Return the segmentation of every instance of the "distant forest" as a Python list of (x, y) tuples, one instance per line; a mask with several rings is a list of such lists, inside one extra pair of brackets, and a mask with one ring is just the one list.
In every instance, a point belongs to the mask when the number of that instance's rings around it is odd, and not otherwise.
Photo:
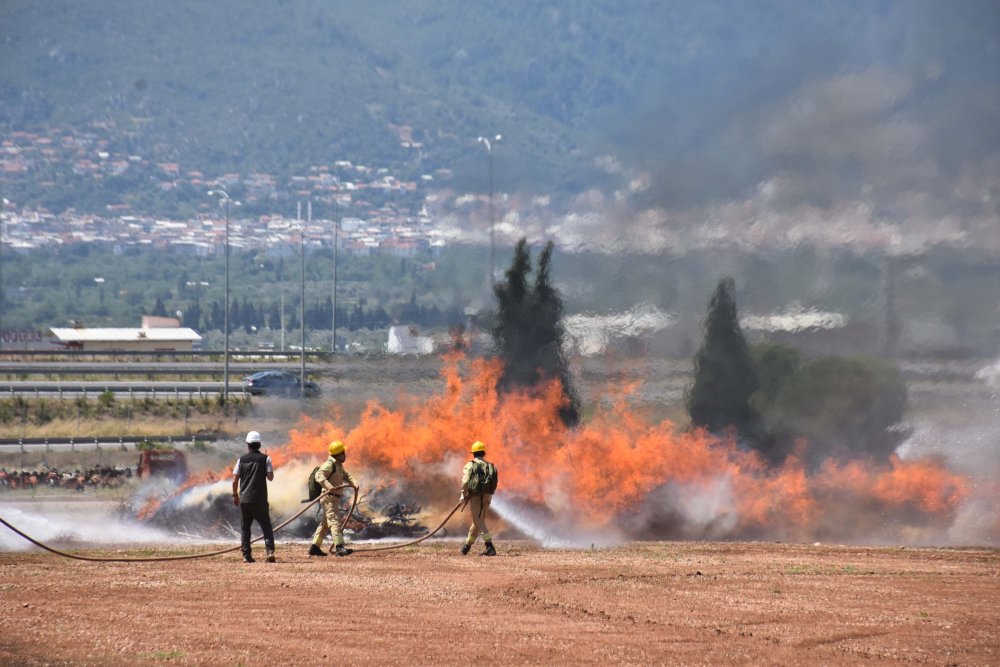
[[(986, 255), (939, 246), (920, 256), (890, 260), (878, 253), (826, 252), (802, 248), (765, 255), (718, 249), (679, 256), (553, 253), (551, 281), (563, 297), (565, 315), (622, 313), (642, 303), (676, 315), (677, 325), (697, 341), (705, 307), (720, 275), (731, 274), (743, 316), (814, 309), (845, 314), (849, 321), (877, 332), (885, 323), (887, 297), (901, 337), (901, 351), (993, 354), (1000, 346), (1000, 314), (994, 306), (1000, 277), (1000, 262)], [(198, 257), (161, 249), (81, 244), (26, 252), (2, 251), (3, 330), (41, 331), (77, 320), (88, 326), (138, 326), (142, 314), (180, 315), (183, 323), (203, 333), (223, 330), (224, 262), (220, 256)], [(435, 253), (412, 257), (340, 255), (337, 286), (338, 330), (381, 330), (394, 322), (433, 330), (465, 322), (470, 315), (487, 316), (497, 307), (488, 279), (489, 248), (453, 245)], [(286, 332), (299, 328), (300, 258), (288, 250), (233, 251), (230, 270), (231, 331), (279, 330), (283, 299)], [(305, 318), (308, 331), (330, 331), (333, 312), (333, 257), (329, 248), (308, 250), (305, 268)], [(513, 249), (498, 247), (497, 267), (507, 268)]]
[[(142, 314), (179, 316), (183, 324), (202, 332), (223, 331), (225, 270), (222, 257), (199, 257), (146, 248), (79, 245), (55, 249), (49, 248), (23, 253), (6, 252), (3, 258), (4, 297), (2, 326), (6, 330), (41, 330), (79, 320), (89, 327), (138, 326)], [(434, 329), (463, 321), (465, 303), (485, 288), (483, 278), (457, 264), (451, 255), (435, 257), (429, 254), (420, 258), (339, 256), (337, 290), (337, 329), (383, 329), (395, 321)], [(230, 330), (280, 329), (284, 305), (284, 328), (289, 331), (300, 328), (301, 281), (299, 257), (271, 256), (265, 253), (232, 251), (230, 262)], [(305, 270), (305, 319), (307, 329), (330, 330), (333, 316), (333, 257), (329, 248), (308, 253)], [(461, 281), (462, 275), (468, 275), (468, 288)]]

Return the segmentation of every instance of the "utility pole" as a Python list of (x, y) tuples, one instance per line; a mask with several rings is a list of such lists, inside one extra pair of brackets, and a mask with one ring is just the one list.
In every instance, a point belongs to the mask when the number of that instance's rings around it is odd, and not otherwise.
[[(300, 398), (305, 398), (306, 364), (305, 329), (305, 246), (304, 242), (306, 225), (300, 225), (300, 312), (301, 336), (300, 340), (301, 344), (301, 357)], [(308, 203), (307, 219), (311, 221), (312, 208), (310, 199)], [(301, 201), (299, 204), (299, 216), (301, 219)]]
[(2, 349), (3, 338), (2, 319), (3, 310), (5, 305), (5, 297), (2, 275), (2, 266), (3, 260), (2, 255), (5, 232), (5, 221), (4, 216), (7, 205), (11, 202), (6, 198), (0, 199), (0, 349)]
[(477, 141), (485, 145), (488, 155), (489, 201), (490, 235), (490, 277), (489, 284), (492, 286), (495, 282), (495, 217), (494, 194), (494, 171), (493, 154), (497, 144), (502, 140), (502, 135), (496, 134), (492, 140), (483, 136), (479, 136)]
[(896, 310), (895, 297), (895, 277), (898, 261), (891, 253), (890, 248), (883, 259), (881, 294), (881, 303), (883, 310), (883, 320), (881, 353), (888, 358), (894, 358), (898, 350), (898, 342), (900, 329)]
[(337, 328), (337, 303), (338, 261), (339, 231), (339, 205), (338, 198), (335, 194), (334, 199), (334, 233), (333, 250), (334, 262), (332, 308), (332, 334), (331, 354), (335, 355), (337, 352), (336, 332)]
[(208, 191), (209, 196), (219, 195), (223, 199), (225, 206), (225, 287), (224, 322), (224, 373), (223, 404), (228, 403), (229, 389), (229, 337), (230, 327), (229, 323), (230, 309), (230, 287), (229, 283), (230, 267), (230, 247), (229, 240), (230, 218), (230, 208), (231, 198), (225, 190), (217, 189)]

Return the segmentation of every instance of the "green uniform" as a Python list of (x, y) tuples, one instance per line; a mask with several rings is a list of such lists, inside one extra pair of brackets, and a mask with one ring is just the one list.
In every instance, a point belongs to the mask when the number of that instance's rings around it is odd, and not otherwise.
[[(492, 538), (485, 521), (486, 513), (491, 503), (492, 494), (478, 494), (469, 497), (468, 507), (472, 515), (472, 522), (467, 537), (466, 543), (470, 545), (474, 543), (481, 534), (485, 542), (491, 542)], [(462, 493), (468, 496), (470, 480), (474, 470), (483, 459), (474, 459), (463, 466)]]
[[(344, 542), (342, 526), (347, 510), (341, 507), (341, 501), (343, 489), (327, 495), (321, 499), (322, 518), (313, 536), (313, 544), (320, 548), (326, 535), (332, 531), (334, 539), (334, 545), (342, 545)], [(333, 457), (329, 457), (315, 473), (315, 479), (322, 487), (324, 491), (345, 484), (357, 485), (354, 479), (344, 468), (342, 464), (336, 461)]]

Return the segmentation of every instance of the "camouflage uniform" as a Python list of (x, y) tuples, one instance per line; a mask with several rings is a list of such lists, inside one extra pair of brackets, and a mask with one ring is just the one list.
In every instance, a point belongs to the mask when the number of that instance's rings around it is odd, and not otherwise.
[[(320, 548), (325, 537), (331, 530), (333, 534), (334, 546), (344, 544), (342, 526), (347, 510), (341, 507), (341, 501), (343, 489), (327, 495), (321, 499), (322, 518), (313, 536), (312, 543)], [(354, 479), (344, 468), (342, 464), (337, 462), (331, 455), (315, 473), (315, 481), (321, 485), (324, 491), (345, 484), (357, 485)]]

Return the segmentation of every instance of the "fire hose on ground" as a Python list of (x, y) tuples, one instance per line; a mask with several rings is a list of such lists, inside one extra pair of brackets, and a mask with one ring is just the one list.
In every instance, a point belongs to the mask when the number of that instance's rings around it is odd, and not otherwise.
[[(75, 560), (94, 562), (157, 562), (198, 559), (218, 556), (242, 549), (241, 545), (213, 551), (194, 554), (167, 556), (139, 557), (103, 557), (79, 555), (59, 550), (32, 537), (0, 517), (0, 523), (18, 535), (41, 549), (62, 557)], [(346, 513), (340, 527), (342, 533), (358, 502), (358, 490), (347, 483), (328, 490), (309, 503), (295, 514), (278, 525), (272, 531), (276, 533), (295, 520), (319, 502), (327, 495), (339, 490), (347, 488), (354, 488), (354, 499), (350, 511)], [(356, 550), (360, 552), (379, 551), (406, 547), (420, 542), (437, 533), (464, 503), (460, 501), (436, 528), (421, 538), (405, 543)], [(251, 544), (262, 541), (263, 535), (251, 540)]]
[[(353, 549), (358, 553), (363, 553), (389, 550), (402, 548), (420, 543), (432, 536), (442, 529), (454, 514), (462, 508), (468, 503), (468, 497), (457, 503), (437, 527), (425, 535), (417, 539), (402, 543), (397, 544)], [(357, 501), (357, 492), (355, 489), (355, 505)], [(331, 547), (331, 551), (336, 547)]]

